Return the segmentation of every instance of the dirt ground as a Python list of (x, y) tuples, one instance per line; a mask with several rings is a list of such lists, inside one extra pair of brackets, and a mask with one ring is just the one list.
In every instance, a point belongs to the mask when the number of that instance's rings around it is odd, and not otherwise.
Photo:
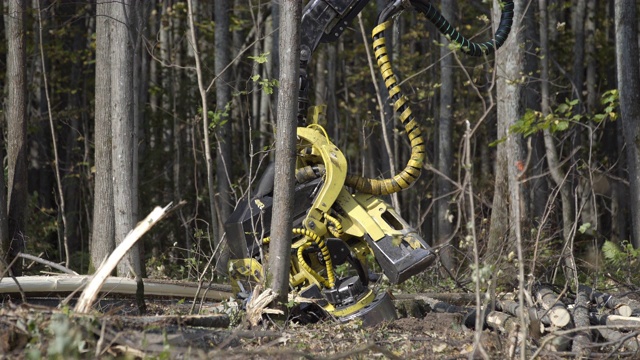
[[(46, 305), (18, 305), (12, 300), (5, 299), (0, 305), (0, 359), (38, 359), (46, 357), (54, 359), (95, 358), (207, 359), (454, 359), (482, 358), (474, 345), (475, 331), (465, 326), (463, 313), (416, 312), (414, 304), (403, 301), (395, 301), (399, 319), (369, 327), (363, 327), (360, 320), (342, 323), (327, 320), (312, 324), (264, 320), (261, 325), (250, 328), (242, 312), (233, 312), (223, 327), (198, 327), (179, 322), (152, 325), (130, 321), (135, 307), (131, 299), (104, 302), (99, 305), (100, 313), (80, 316), (71, 312), (67, 307), (57, 309), (45, 301)], [(481, 335), (482, 349), (490, 359), (509, 359), (511, 337), (486, 328)], [(185, 302), (149, 301), (148, 315), (185, 315), (192, 306)], [(629, 353), (614, 344), (608, 348), (600, 346), (591, 354), (591, 358), (635, 358), (636, 354)], [(542, 359), (576, 358), (569, 352), (541, 352), (537, 358)], [(220, 304), (207, 304), (200, 313), (220, 309)], [(536, 351), (536, 341), (530, 341), (527, 358)]]

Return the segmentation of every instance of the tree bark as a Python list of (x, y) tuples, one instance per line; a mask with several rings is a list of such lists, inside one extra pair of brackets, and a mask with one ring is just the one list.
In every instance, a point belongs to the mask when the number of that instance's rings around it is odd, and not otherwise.
[[(455, 264), (453, 245), (449, 242), (453, 228), (452, 223), (453, 216), (450, 212), (451, 188), (450, 180), (453, 174), (453, 153), (452, 148), (453, 124), (453, 103), (454, 99), (453, 82), (453, 54), (448, 46), (440, 46), (440, 76), (441, 80), (439, 108), (439, 119), (435, 122), (437, 127), (436, 132), (437, 136), (436, 147), (437, 167), (441, 175), (436, 175), (436, 189), (435, 194), (437, 200), (434, 219), (435, 223), (435, 232), (434, 236), (437, 246), (443, 246), (439, 252), (442, 265), (449, 271), (453, 271)], [(455, 26), (455, 6), (453, 1), (442, 0), (441, 9), (442, 16), (447, 19)], [(449, 40), (442, 34), (439, 41), (443, 44), (448, 44)]]
[[(228, 1), (216, 1), (214, 10), (215, 32), (215, 72), (218, 77), (216, 84), (216, 111), (219, 115), (219, 121), (216, 125), (216, 141), (217, 145), (216, 170), (217, 187), (219, 199), (218, 203), (219, 209), (219, 220), (222, 224), (230, 215), (234, 204), (231, 204), (230, 190), (231, 148), (231, 124), (228, 114), (228, 108), (231, 104), (230, 71), (225, 70), (231, 60), (229, 41), (230, 41), (230, 10)], [(229, 255), (228, 247), (222, 244), (216, 263), (216, 269), (226, 274)], [(219, 226), (221, 232), (216, 236), (222, 240), (223, 226)]]
[(295, 160), (296, 129), (297, 119), (297, 96), (299, 87), (301, 2), (295, 0), (285, 0), (281, 2), (282, 10), (280, 21), (279, 51), (280, 83), (278, 101), (276, 142), (275, 177), (273, 212), (271, 231), (270, 253), (267, 270), (267, 287), (273, 289), (277, 296), (276, 300), (282, 305), (286, 303), (289, 285), (290, 257), (292, 230), (292, 221)]
[(632, 222), (632, 243), (635, 248), (640, 248), (640, 135), (639, 131), (640, 123), (640, 65), (637, 58), (638, 50), (638, 29), (636, 3), (634, 0), (620, 0), (615, 2), (616, 56), (618, 86), (620, 99), (621, 121), (625, 139), (629, 181), (630, 195), (629, 203)]
[[(133, 216), (133, 165), (133, 148), (134, 144), (133, 99), (133, 57), (134, 51), (132, 41), (135, 36), (132, 30), (136, 27), (134, 4), (133, 0), (111, 3), (111, 15), (113, 19), (110, 30), (111, 34), (110, 48), (111, 62), (111, 120), (113, 141), (112, 146), (112, 169), (116, 244), (120, 244), (131, 230), (135, 227), (135, 220)], [(132, 247), (124, 261), (118, 263), (118, 274), (123, 276), (132, 270), (137, 277), (143, 272), (139, 249), (137, 244)]]
[[(9, 0), (7, 8), (7, 13), (4, 17), (8, 43), (7, 52), (6, 84), (7, 88), (6, 112), (7, 136), (8, 178), (7, 182), (8, 190), (7, 200), (9, 241), (8, 254), (8, 262), (12, 261), (16, 254), (24, 249), (27, 202), (28, 198), (27, 167), (27, 126), (26, 45), (26, 33), (25, 24), (27, 5), (25, 0)], [(22, 274), (21, 266), (17, 263), (12, 267), (13, 275), (17, 276)]]
[(106, 0), (96, 3), (96, 54), (95, 107), (95, 180), (93, 216), (92, 240), (90, 244), (91, 260), (89, 271), (94, 272), (113, 250), (115, 246), (115, 224), (112, 170), (111, 94), (110, 57), (110, 29), (111, 15), (109, 2)]

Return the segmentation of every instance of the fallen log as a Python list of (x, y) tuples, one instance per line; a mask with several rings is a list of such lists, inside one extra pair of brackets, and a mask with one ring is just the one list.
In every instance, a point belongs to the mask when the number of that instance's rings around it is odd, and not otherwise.
[(598, 325), (616, 326), (617, 329), (624, 331), (640, 330), (640, 318), (636, 317), (629, 317), (617, 315), (612, 315), (595, 313), (591, 313), (589, 316), (591, 324)]
[(590, 301), (595, 304), (599, 307), (604, 307), (613, 310), (617, 315), (626, 316), (632, 316), (632, 308), (628, 305), (615, 297), (609, 294), (596, 291), (589, 287), (585, 285), (579, 285), (579, 291), (582, 291), (588, 294)]
[[(211, 328), (228, 328), (230, 321), (228, 314), (213, 314), (211, 315), (169, 315), (147, 316), (104, 316), (99, 319), (104, 320), (111, 324), (117, 324), (124, 328), (144, 328), (155, 327), (178, 326), (187, 326)], [(76, 318), (81, 316), (73, 315)]]
[(560, 352), (567, 351), (571, 345), (572, 341), (572, 337), (567, 335), (559, 335), (552, 333), (550, 333), (541, 338), (540, 343), (542, 348), (547, 351), (554, 352)]
[[(54, 293), (73, 293), (83, 289), (90, 280), (92, 276), (84, 275), (73, 276), (61, 275), (59, 276), (24, 276), (15, 278), (26, 294), (33, 293), (39, 294)], [(198, 284), (190, 282), (182, 282), (148, 279), (143, 279), (146, 295), (151, 296), (186, 298), (194, 298), (198, 292)], [(101, 294), (119, 294), (136, 295), (137, 284), (134, 279), (119, 277), (107, 277), (101, 290)], [(207, 291), (200, 291), (199, 295), (210, 300), (228, 300), (232, 295), (231, 286), (215, 284)], [(0, 294), (20, 293), (20, 289), (12, 278), (1, 278), (0, 283)]]
[(542, 315), (546, 315), (550, 324), (559, 328), (562, 328), (569, 324), (571, 316), (563, 303), (559, 300), (559, 296), (549, 288), (544, 286), (542, 286), (537, 289), (536, 294), (537, 300), (545, 311)]
[(636, 353), (639, 349), (639, 340), (637, 333), (625, 333), (611, 329), (601, 328), (596, 329), (602, 337), (608, 341), (615, 343), (619, 343), (623, 346), (628, 350)]
[[(573, 319), (576, 328), (584, 328), (590, 326), (589, 310), (588, 306), (589, 296), (584, 289), (580, 289), (576, 295), (575, 305), (573, 309)], [(588, 358), (591, 352), (590, 347), (592, 340), (591, 332), (587, 330), (576, 331), (572, 345), (572, 352), (576, 353), (581, 358)]]

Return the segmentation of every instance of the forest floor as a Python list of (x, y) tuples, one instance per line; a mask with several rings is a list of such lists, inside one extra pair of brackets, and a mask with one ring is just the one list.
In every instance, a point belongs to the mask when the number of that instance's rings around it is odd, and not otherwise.
[[(185, 321), (171, 322), (147, 322), (135, 316), (136, 308), (132, 299), (104, 299), (95, 307), (101, 311), (88, 315), (74, 314), (70, 307), (52, 306), (58, 299), (28, 299), (27, 303), (19, 305), (19, 300), (5, 298), (0, 307), (0, 358), (20, 359), (127, 358), (182, 359), (386, 359), (456, 359), (481, 358), (479, 352), (474, 352), (475, 331), (465, 327), (463, 313), (416, 312), (412, 300), (395, 300), (399, 319), (365, 328), (359, 320), (343, 323), (327, 320), (319, 323), (302, 325), (291, 321), (283, 323), (264, 320), (260, 326), (250, 328), (244, 316), (244, 311), (230, 311), (229, 303), (201, 303), (200, 314), (211, 314), (213, 320), (207, 327), (192, 326)], [(488, 329), (482, 332), (482, 348), (490, 359), (509, 359), (513, 336)], [(173, 316), (190, 314), (191, 304), (187, 301), (149, 299), (147, 306), (147, 320), (160, 315)], [(596, 344), (591, 353), (590, 358), (638, 358), (637, 354), (616, 343)], [(575, 358), (575, 353), (554, 351), (537, 353), (538, 359)], [(530, 341), (527, 358), (536, 352), (535, 341)], [(222, 309), (226, 322), (215, 323)], [(513, 358), (521, 358), (517, 352)]]

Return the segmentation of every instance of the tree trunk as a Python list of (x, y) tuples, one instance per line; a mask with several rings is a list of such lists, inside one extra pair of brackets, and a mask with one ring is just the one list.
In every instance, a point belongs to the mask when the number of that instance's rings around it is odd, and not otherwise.
[[(27, 6), (25, 0), (11, 0), (6, 2), (7, 6), (7, 13), (4, 17), (8, 43), (7, 50), (7, 71), (6, 75), (7, 89), (7, 99), (5, 104), (7, 129), (8, 185), (7, 207), (9, 239), (8, 259), (9, 263), (17, 253), (23, 251), (26, 220), (26, 214), (28, 195), (27, 170), (27, 109), (26, 97), (27, 93), (26, 78), (26, 35), (25, 22)], [(15, 276), (21, 275), (22, 270), (20, 265), (16, 265), (11, 268)]]
[(615, 2), (616, 56), (618, 85), (620, 100), (621, 121), (625, 140), (629, 179), (630, 196), (629, 201), (632, 223), (632, 243), (635, 248), (640, 248), (640, 135), (639, 131), (640, 123), (640, 66), (638, 62), (638, 29), (636, 3), (634, 0), (620, 0)]
[(510, 133), (509, 129), (512, 124), (523, 116), (523, 86), (520, 80), (524, 65), (524, 47), (523, 12), (526, 7), (526, 2), (522, 0), (515, 0), (515, 4), (512, 30), (508, 38), (496, 56), (497, 86), (497, 138), (507, 140), (498, 144), (496, 157), (495, 183), (494, 198), (492, 208), (488, 250), (491, 254), (503, 253), (507, 254), (514, 250), (515, 240), (519, 235), (517, 230), (522, 219), (526, 218), (526, 214), (520, 200), (524, 198), (521, 194), (520, 177), (526, 161), (526, 156), (520, 135)]
[(110, 27), (111, 17), (109, 1), (105, 0), (97, 3), (96, 8), (96, 49), (95, 104), (95, 182), (93, 216), (92, 240), (90, 244), (91, 260), (89, 271), (94, 272), (115, 248), (115, 228), (112, 168), (111, 94), (110, 52)]
[(276, 144), (275, 177), (273, 212), (271, 231), (271, 241), (267, 277), (267, 286), (277, 294), (277, 300), (281, 306), (287, 302), (289, 283), (290, 259), (292, 228), (292, 222), (295, 156), (297, 113), (297, 103), (299, 84), (301, 3), (296, 0), (286, 0), (281, 3), (282, 12), (279, 24), (280, 28), (280, 55), (279, 59), (280, 71), (280, 92), (278, 98)]
[[(443, 246), (439, 253), (441, 264), (451, 272), (455, 266), (454, 252), (450, 240), (453, 227), (452, 222), (453, 216), (450, 212), (451, 188), (450, 180), (453, 174), (452, 128), (453, 118), (453, 106), (454, 102), (453, 95), (453, 54), (448, 46), (441, 46), (440, 51), (440, 76), (441, 80), (439, 110), (439, 117), (436, 122), (437, 130), (436, 152), (437, 166), (442, 175), (436, 175), (436, 189), (435, 193), (437, 201), (434, 218), (435, 222), (435, 242), (437, 246)], [(455, 26), (455, 4), (451, 1), (443, 0), (441, 7), (442, 16), (447, 19)], [(440, 35), (440, 42), (446, 45), (449, 41), (444, 35)]]
[[(133, 164), (134, 129), (133, 114), (133, 59), (134, 49), (131, 41), (135, 36), (132, 30), (136, 28), (136, 21), (134, 9), (134, 2), (130, 0), (123, 0), (123, 2), (112, 3), (111, 14), (112, 18), (111, 27), (110, 51), (111, 59), (111, 104), (112, 134), (113, 138), (112, 147), (112, 169), (116, 244), (120, 244), (135, 225), (135, 220), (133, 216)], [(132, 270), (137, 277), (142, 273), (142, 265), (140, 259), (139, 246), (134, 245), (126, 257), (118, 265), (118, 274), (123, 277)]]
[[(231, 58), (229, 42), (230, 38), (230, 10), (228, 1), (216, 1), (214, 10), (215, 32), (215, 72), (218, 77), (216, 81), (216, 107), (215, 112), (219, 115), (218, 122), (215, 126), (217, 150), (216, 163), (216, 170), (217, 188), (219, 197), (218, 204), (219, 208), (218, 212), (219, 220), (222, 224), (228, 219), (234, 206), (230, 199), (230, 190), (231, 148), (231, 124), (228, 114), (230, 110), (228, 108), (231, 104), (231, 89), (229, 85), (231, 71), (224, 69), (229, 65)], [(222, 244), (216, 263), (216, 268), (219, 272), (226, 273), (229, 256), (228, 247)], [(221, 232), (215, 236), (222, 240), (223, 227), (219, 226)]]

